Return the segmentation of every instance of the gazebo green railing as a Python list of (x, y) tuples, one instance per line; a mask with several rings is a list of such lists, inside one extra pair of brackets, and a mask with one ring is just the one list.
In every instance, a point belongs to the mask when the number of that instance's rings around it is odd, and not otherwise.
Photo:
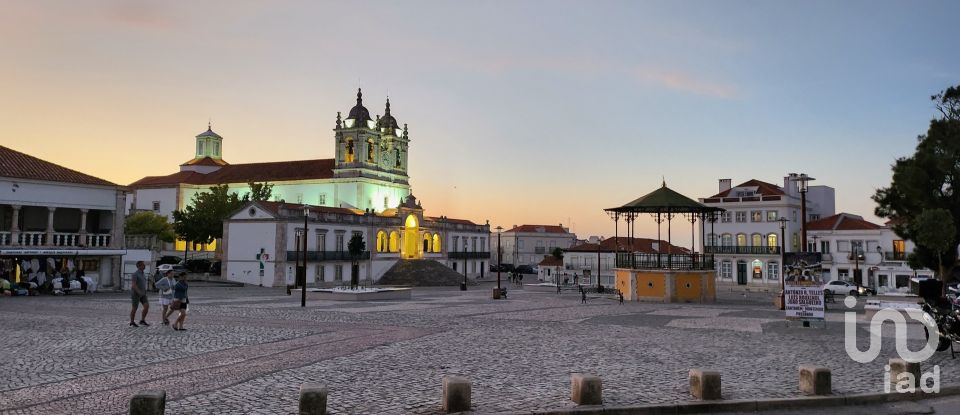
[[(722, 208), (706, 206), (683, 195), (667, 187), (664, 181), (662, 187), (619, 207), (604, 209), (615, 223), (615, 260), (617, 268), (646, 269), (698, 270), (715, 270), (715, 262), (712, 254), (697, 253), (696, 244), (696, 221), (701, 222), (701, 241), (705, 232), (705, 222), (715, 223)], [(649, 214), (657, 222), (657, 241), (656, 252), (638, 252), (634, 243), (634, 229), (636, 219), (643, 214)], [(672, 242), (672, 220), (677, 217), (682, 217), (691, 224), (691, 247), (689, 251), (678, 247), (676, 254)], [(627, 226), (627, 243), (621, 253), (619, 235), (619, 219), (624, 219)], [(662, 247), (661, 226), (663, 222), (667, 222), (667, 236), (666, 251)]]

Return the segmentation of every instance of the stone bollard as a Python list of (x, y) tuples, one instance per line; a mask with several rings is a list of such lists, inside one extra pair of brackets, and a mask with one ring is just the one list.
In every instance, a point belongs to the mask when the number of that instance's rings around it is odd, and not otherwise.
[[(906, 384), (910, 384), (910, 391), (914, 391), (920, 386), (921, 372), (920, 362), (908, 362), (899, 358), (891, 358), (888, 363), (889, 369), (889, 379), (885, 379), (890, 384), (890, 390), (900, 392), (896, 388), (900, 385), (906, 386)], [(913, 378), (911, 379), (906, 375), (901, 380), (900, 377), (902, 374), (909, 374)]]
[(799, 387), (801, 392), (808, 395), (829, 395), (832, 393), (831, 384), (831, 373), (830, 369), (822, 367), (818, 367), (810, 365), (801, 365), (799, 368)]
[(597, 376), (576, 373), (571, 375), (571, 400), (579, 405), (602, 405), (602, 384), (601, 379)]
[(149, 390), (137, 392), (130, 400), (129, 411), (129, 415), (164, 415), (166, 394), (165, 391)]
[(299, 401), (299, 415), (326, 415), (327, 391), (326, 387), (318, 383), (305, 383), (301, 385)]
[(704, 400), (716, 400), (721, 399), (721, 376), (719, 372), (700, 369), (690, 369), (689, 374), (690, 393), (695, 399)]
[(469, 411), (471, 407), (471, 385), (469, 380), (465, 378), (456, 376), (444, 376), (442, 383), (442, 410), (447, 413), (456, 412)]

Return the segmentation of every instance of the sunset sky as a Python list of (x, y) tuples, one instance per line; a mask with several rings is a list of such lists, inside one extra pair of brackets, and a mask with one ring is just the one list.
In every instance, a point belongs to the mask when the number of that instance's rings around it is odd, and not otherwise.
[[(410, 184), (429, 215), (444, 215), (509, 227), (519, 223), (570, 224), (579, 236), (612, 235), (614, 226), (601, 209), (621, 205), (658, 187), (663, 177), (671, 188), (693, 198), (716, 194), (718, 178), (731, 178), (735, 184), (754, 178), (779, 184), (788, 172), (803, 172), (836, 189), (837, 209), (875, 220), (870, 194), (889, 183), (891, 162), (911, 153), (934, 112), (929, 96), (960, 81), (960, 55), (955, 31), (960, 2), (611, 1), (331, 2), (307, 1), (0, 1), (0, 144), (125, 186), (144, 176), (170, 174), (193, 155), (195, 135), (206, 129), (208, 118), (224, 140), (224, 160), (237, 163), (333, 157), (333, 129), (336, 111), (349, 112), (359, 84), (371, 113), (381, 114), (387, 93), (398, 122), (410, 124)], [(653, 221), (638, 222), (638, 233), (655, 236)]]

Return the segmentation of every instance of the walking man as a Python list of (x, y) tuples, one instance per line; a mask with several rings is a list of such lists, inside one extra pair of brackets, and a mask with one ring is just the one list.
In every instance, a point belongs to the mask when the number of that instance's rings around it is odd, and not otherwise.
[(586, 291), (582, 289), (581, 290), (581, 304), (586, 304), (587, 300)]
[(618, 291), (619, 297), (619, 304), (622, 305), (623, 305), (624, 301), (623, 291)]
[(134, 321), (138, 305), (142, 304), (143, 308), (139, 325), (145, 326), (149, 326), (145, 319), (149, 309), (149, 302), (146, 294), (147, 284), (147, 278), (144, 272), (145, 265), (143, 261), (136, 262), (137, 271), (132, 275), (131, 284), (131, 294), (132, 308), (130, 312), (130, 321), (129, 325), (133, 327), (138, 327), (138, 324)]

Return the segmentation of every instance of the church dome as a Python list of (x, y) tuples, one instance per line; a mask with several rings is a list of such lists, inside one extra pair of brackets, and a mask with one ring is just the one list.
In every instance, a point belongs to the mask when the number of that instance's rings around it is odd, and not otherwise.
[(369, 112), (362, 104), (362, 93), (360, 89), (358, 89), (357, 98), (357, 103), (350, 111), (347, 119), (351, 119), (355, 120), (354, 125), (364, 126), (366, 121), (370, 121), (371, 119)]
[(379, 119), (379, 123), (378, 127), (381, 128), (394, 129), (398, 129), (399, 127), (397, 120), (391, 115), (390, 111), (390, 107), (389, 98), (387, 98), (384, 116)]
[(208, 137), (212, 137), (220, 139), (222, 139), (222, 137), (217, 134), (218, 133), (213, 132), (211, 126), (208, 125), (208, 130), (205, 131), (201, 133), (196, 136), (197, 138)]

